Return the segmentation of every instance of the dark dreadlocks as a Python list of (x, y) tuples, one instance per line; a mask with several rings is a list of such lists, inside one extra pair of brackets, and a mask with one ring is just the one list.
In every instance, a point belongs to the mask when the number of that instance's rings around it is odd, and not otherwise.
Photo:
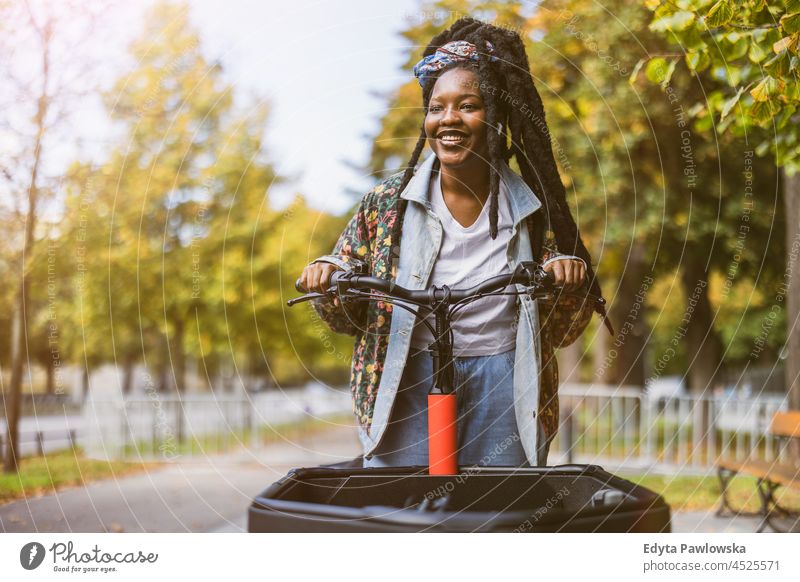
[[(497, 61), (492, 62), (487, 58), (481, 58), (476, 62), (457, 61), (443, 68), (430, 78), (423, 86), (423, 110), (427, 114), (430, 97), (437, 78), (446, 71), (460, 67), (477, 68), (481, 94), (486, 105), (487, 138), (490, 161), (490, 234), (493, 239), (497, 237), (498, 205), (501, 161), (506, 163), (513, 155), (518, 163), (523, 179), (542, 201), (548, 224), (552, 227), (558, 248), (563, 252), (576, 255), (586, 262), (590, 293), (602, 298), (601, 290), (591, 264), (591, 257), (582, 241), (566, 201), (566, 192), (560, 178), (552, 150), (551, 140), (542, 102), (531, 77), (529, 63), (522, 39), (515, 32), (499, 28), (469, 17), (464, 17), (455, 22), (450, 28), (435, 36), (423, 52), (423, 57), (434, 54), (436, 49), (449, 42), (459, 40), (468, 41), (483, 51), (487, 40), (492, 43)], [(399, 191), (403, 191), (413, 176), (415, 168), (426, 142), (426, 134), (423, 121), (420, 136), (405, 170)], [(535, 232), (541, 233), (542, 213), (535, 213), (536, 218), (528, 224), (536, 258), (541, 248), (541, 237)], [(399, 214), (393, 239), (399, 243), (407, 201), (400, 198)], [(527, 109), (509, 106), (510, 99), (497, 99), (497, 95), (510, 96), (527, 105)], [(596, 305), (597, 312), (605, 318), (604, 300)], [(485, 86), (496, 88), (490, 93), (484, 90)], [(498, 123), (502, 123), (502, 131), (497, 133)]]

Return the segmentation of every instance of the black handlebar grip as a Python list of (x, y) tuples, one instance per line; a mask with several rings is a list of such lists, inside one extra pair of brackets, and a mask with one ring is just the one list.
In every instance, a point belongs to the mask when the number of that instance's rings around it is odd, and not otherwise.
[[(332, 273), (328, 283), (329, 287), (331, 286), (335, 286), (337, 282), (339, 276), (345, 272), (341, 270), (337, 270)], [(304, 293), (308, 291), (303, 287), (301, 283), (302, 279), (298, 278), (295, 283), (295, 289), (299, 292)]]
[(342, 270), (335, 270), (331, 275), (329, 281), (329, 285), (332, 286), (336, 286), (338, 282), (339, 277), (343, 275), (346, 272)]

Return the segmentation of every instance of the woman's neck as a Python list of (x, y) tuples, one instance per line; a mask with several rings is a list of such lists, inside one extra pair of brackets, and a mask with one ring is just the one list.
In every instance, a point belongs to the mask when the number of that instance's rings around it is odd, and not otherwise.
[(489, 167), (487, 163), (478, 165), (473, 164), (465, 167), (455, 168), (449, 168), (439, 165), (439, 171), (441, 175), (441, 190), (454, 197), (479, 200), (482, 206), (486, 201), (489, 194)]

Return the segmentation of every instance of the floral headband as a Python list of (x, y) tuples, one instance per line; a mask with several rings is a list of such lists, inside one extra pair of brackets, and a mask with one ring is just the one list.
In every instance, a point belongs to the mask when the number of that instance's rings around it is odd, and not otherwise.
[[(428, 78), (451, 63), (459, 61), (478, 61), (480, 56), (476, 46), (468, 41), (458, 40), (460, 41), (452, 41), (438, 48), (433, 55), (426, 56), (415, 65), (413, 71), (419, 82), (421, 87), (423, 87)], [(493, 45), (488, 41), (486, 41), (486, 53), (490, 53), (490, 61), (497, 61), (498, 57), (491, 55), (493, 52)]]

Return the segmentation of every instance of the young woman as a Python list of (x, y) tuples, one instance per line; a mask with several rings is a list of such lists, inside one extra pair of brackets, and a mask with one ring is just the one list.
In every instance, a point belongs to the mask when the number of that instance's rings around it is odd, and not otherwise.
[[(464, 17), (432, 40), (414, 71), (422, 88), (424, 118), (420, 136), (406, 170), (389, 177), (367, 193), (330, 255), (319, 258), (305, 268), (300, 279), (306, 289), (324, 292), (334, 270), (356, 268), (406, 287), (422, 289), (434, 284), (463, 289), (494, 275), (511, 272), (520, 261), (538, 259), (566, 292), (584, 287), (601, 297), (589, 256), (570, 213), (554, 159), (541, 100), (533, 84), (523, 43), (518, 34)], [(605, 316), (603, 306), (569, 294), (546, 301), (508, 295), (485, 298), (470, 305), (453, 322), (460, 465), (520, 466), (546, 465), (549, 445), (558, 428), (557, 371), (553, 349), (570, 344), (587, 327), (593, 308)], [(356, 336), (350, 380), (366, 466), (427, 465), (427, 393), (432, 384), (431, 333), (413, 314), (379, 301), (343, 306), (336, 301), (318, 300), (313, 307), (333, 330)], [(416, 168), (425, 143), (433, 153)], [(516, 157), (521, 177), (506, 165), (511, 156)]]

